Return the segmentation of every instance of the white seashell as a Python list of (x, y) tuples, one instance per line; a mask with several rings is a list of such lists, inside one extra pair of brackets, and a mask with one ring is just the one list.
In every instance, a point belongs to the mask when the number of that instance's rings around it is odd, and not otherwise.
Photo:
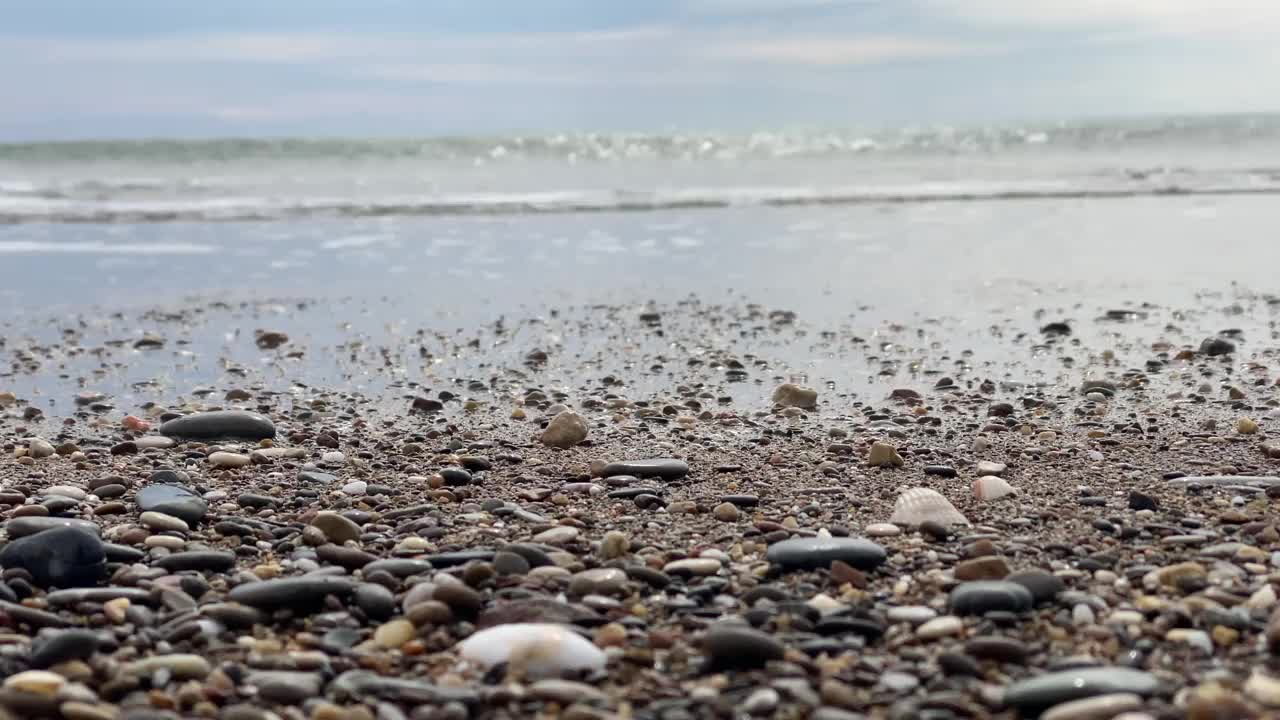
[(606, 662), (605, 654), (590, 641), (563, 626), (549, 623), (514, 623), (501, 625), (477, 632), (460, 643), (458, 649), (462, 657), (486, 668), (502, 663), (507, 663), (509, 670), (529, 678), (559, 677), (566, 671), (594, 671), (603, 669)]
[(982, 500), (994, 500), (1017, 492), (1009, 483), (1002, 478), (991, 475), (980, 477), (974, 481), (972, 487), (975, 498)]
[(917, 526), (925, 522), (934, 522), (944, 526), (969, 524), (966, 518), (941, 494), (929, 488), (911, 488), (903, 491), (896, 501), (894, 511), (889, 522), (902, 526)]

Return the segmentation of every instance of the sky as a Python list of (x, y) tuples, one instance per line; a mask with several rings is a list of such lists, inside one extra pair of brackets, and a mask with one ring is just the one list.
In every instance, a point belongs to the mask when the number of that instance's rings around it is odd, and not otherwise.
[(39, 0), (0, 0), (0, 140), (231, 136), (387, 136), (575, 131), (742, 130), (802, 126), (875, 128), (904, 125), (975, 124), (1088, 117), (1280, 111), (1280, 0), (499, 0)]

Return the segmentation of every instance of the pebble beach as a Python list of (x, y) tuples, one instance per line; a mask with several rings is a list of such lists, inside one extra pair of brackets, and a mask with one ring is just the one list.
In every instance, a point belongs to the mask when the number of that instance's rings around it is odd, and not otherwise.
[(196, 301), (40, 322), (34, 313), (6, 325), (0, 379), (0, 518), (0, 708), (11, 718), (427, 719), (502, 718), (1045, 718), (1049, 720), (1268, 718), (1280, 712), (1280, 526), (1280, 369), (1274, 348), (1279, 298), (1236, 288), (1173, 302), (1060, 302), (984, 309), (967, 325), (887, 308), (837, 319), (739, 296), (515, 310), (471, 324), (383, 328), (375, 312), (334, 332), (337, 301)]

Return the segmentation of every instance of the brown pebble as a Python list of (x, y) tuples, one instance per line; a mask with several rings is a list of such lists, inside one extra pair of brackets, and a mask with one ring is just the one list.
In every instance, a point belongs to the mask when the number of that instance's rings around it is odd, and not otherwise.
[(955, 578), (962, 581), (985, 580), (1001, 580), (1010, 574), (1010, 569), (1003, 558), (996, 556), (984, 556), (962, 561), (955, 566), (954, 572)]

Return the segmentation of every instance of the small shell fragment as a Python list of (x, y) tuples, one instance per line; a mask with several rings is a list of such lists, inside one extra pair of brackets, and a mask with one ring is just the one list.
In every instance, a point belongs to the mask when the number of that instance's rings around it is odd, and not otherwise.
[(972, 487), (974, 496), (979, 500), (994, 500), (1017, 492), (1009, 483), (1002, 478), (990, 475), (977, 478), (973, 483)]
[(904, 490), (896, 501), (894, 511), (889, 522), (902, 526), (917, 526), (926, 522), (934, 522), (944, 526), (969, 524), (967, 519), (956, 509), (954, 505), (938, 492), (931, 489), (918, 487)]

